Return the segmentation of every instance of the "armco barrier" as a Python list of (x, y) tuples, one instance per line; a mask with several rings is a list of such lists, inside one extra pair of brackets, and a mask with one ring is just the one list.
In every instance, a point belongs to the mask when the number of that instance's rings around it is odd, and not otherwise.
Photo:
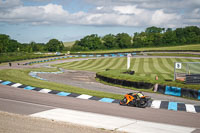
[(96, 77), (106, 82), (120, 85), (129, 87), (133, 87), (139, 89), (149, 89), (153, 87), (153, 84), (149, 83), (140, 82), (136, 82), (124, 80), (115, 79), (113, 78), (107, 77), (97, 74), (96, 73)]
[(162, 85), (158, 85), (158, 87), (157, 92), (168, 95), (176, 96), (185, 97), (196, 99), (200, 100), (200, 90), (190, 89), (184, 88), (174, 87)]

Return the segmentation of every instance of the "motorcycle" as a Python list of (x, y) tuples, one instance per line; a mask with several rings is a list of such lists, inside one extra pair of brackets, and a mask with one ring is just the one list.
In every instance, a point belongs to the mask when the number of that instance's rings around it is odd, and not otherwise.
[(129, 93), (125, 95), (123, 99), (118, 103), (121, 105), (126, 106), (130, 106), (144, 108), (148, 106), (148, 101), (152, 98), (148, 96), (146, 96), (140, 92), (136, 93)]

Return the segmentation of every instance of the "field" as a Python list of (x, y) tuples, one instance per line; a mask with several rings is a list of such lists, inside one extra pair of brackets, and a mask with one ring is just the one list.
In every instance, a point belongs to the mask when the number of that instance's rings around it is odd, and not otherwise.
[(20, 83), (31, 86), (35, 87), (46, 88), (53, 90), (55, 90), (67, 92), (73, 93), (84, 94), (100, 97), (106, 97), (116, 99), (120, 99), (124, 96), (118, 94), (114, 94), (100, 91), (89, 90), (87, 89), (76, 87), (64, 84), (63, 84), (52, 82), (45, 81), (34, 78), (30, 76), (29, 77), (29, 72), (32, 71), (36, 71), (49, 72), (58, 71), (58, 69), (54, 68), (37, 68), (33, 69), (6, 69), (0, 70), (0, 80), (11, 81), (16, 83)]
[(175, 51), (173, 50), (178, 51), (199, 51), (200, 53), (200, 44), (192, 44), (190, 45), (175, 46), (167, 47), (159, 47), (143, 48), (134, 48), (124, 49), (108, 50), (91, 51), (79, 52), (82, 53), (89, 53), (87, 54), (96, 53), (112, 53), (127, 52), (142, 51)]
[(0, 63), (6, 62), (17, 61), (22, 60), (33, 59), (40, 58), (53, 57), (58, 55), (52, 54), (48, 55), (44, 54), (36, 54), (32, 53), (20, 52), (12, 52), (10, 53), (0, 53), (0, 58), (1, 56), (0, 61)]
[[(166, 58), (134, 58), (134, 56), (131, 60), (131, 62), (130, 69), (135, 71), (135, 75), (137, 76), (154, 78), (157, 74), (160, 79), (173, 79), (174, 69), (174, 62), (200, 62), (200, 60), (194, 59)], [(121, 70), (126, 69), (127, 65), (126, 66), (127, 60), (127, 59), (123, 57), (124, 58), (105, 58), (93, 59), (81, 61), (71, 62), (54, 65), (54, 66), (59, 67), (61, 67), (65, 69), (80, 70), (84, 70), (98, 72), (103, 71), (107, 69), (117, 69)], [(200, 71), (200, 68), (193, 68), (197, 71)]]
[(69, 47), (73, 46), (75, 42), (74, 41), (72, 42), (63, 42), (63, 43), (65, 47)]

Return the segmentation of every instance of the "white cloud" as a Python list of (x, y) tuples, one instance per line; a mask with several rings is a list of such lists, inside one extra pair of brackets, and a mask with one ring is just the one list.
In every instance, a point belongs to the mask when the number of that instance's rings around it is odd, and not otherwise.
[(21, 1), (19, 0), (0, 0), (0, 12), (6, 11), (6, 10), (14, 8), (22, 5)]
[(135, 15), (141, 14), (144, 10), (143, 9), (139, 9), (134, 5), (135, 6), (128, 5), (126, 6), (115, 6), (113, 9), (113, 10), (118, 12), (122, 14), (137, 14)]
[(181, 17), (182, 16), (180, 16), (176, 14), (168, 14), (163, 12), (163, 10), (157, 10), (153, 13), (152, 18), (152, 19), (150, 23), (153, 25), (160, 26), (166, 25), (168, 27), (172, 27), (172, 28), (176, 26), (176, 24), (175, 26), (176, 22), (180, 22), (179, 21)]
[[(153, 26), (168, 27), (175, 27), (180, 26), (184, 24), (192, 25), (193, 24), (199, 25), (200, 15), (199, 17), (200, 12), (200, 8), (196, 8), (192, 9), (192, 5), (194, 5), (190, 3), (191, 7), (186, 13), (181, 10), (176, 10), (172, 7), (169, 8), (169, 0), (163, 2), (159, 0), (139, 0), (141, 1), (133, 0), (119, 0), (114, 2), (111, 0), (109, 0), (105, 3), (111, 3), (114, 5), (105, 4), (103, 5), (99, 0), (98, 4), (99, 6), (94, 7), (93, 10), (87, 11), (89, 12), (84, 11), (80, 11), (73, 13), (71, 13), (64, 9), (62, 5), (54, 4), (49, 3), (49, 4), (42, 6), (23, 6), (19, 0), (8, 0), (4, 1), (0, 0), (0, 6), (2, 3), (7, 7), (4, 12), (0, 12), (0, 22), (11, 23), (27, 23), (35, 25), (44, 24), (55, 24), (57, 25), (62, 24), (89, 25), (108, 26), (112, 25), (113, 26), (134, 26), (145, 27), (155, 25)], [(174, 0), (173, 3), (178, 5), (178, 0)], [(198, 4), (198, 1), (190, 0), (194, 3)], [(149, 4), (149, 8), (145, 8), (145, 4)], [(87, 0), (88, 3), (93, 1)], [(183, 2), (186, 0), (181, 0), (179, 1)], [(13, 4), (9, 4), (9, 2), (13, 2)], [(39, 1), (44, 1), (42, 0), (36, 0)]]

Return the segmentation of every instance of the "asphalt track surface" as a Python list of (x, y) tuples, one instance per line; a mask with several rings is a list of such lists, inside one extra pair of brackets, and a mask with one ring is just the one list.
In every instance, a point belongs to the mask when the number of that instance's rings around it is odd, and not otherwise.
[[(108, 115), (134, 119), (153, 122), (160, 123), (175, 125), (197, 128), (196, 132), (200, 132), (200, 113), (190, 113), (178, 111), (179, 112), (159, 109), (145, 108), (146, 109), (132, 107), (120, 106), (117, 104), (105, 103), (96, 101), (86, 100), (69, 97), (62, 97), (54, 95), (48, 94), (39, 93), (34, 91), (25, 90), (8, 86), (0, 85), (0, 110), (2, 111), (20, 114), (27, 115), (51, 109), (59, 108), (76, 110), (80, 111), (89, 112)], [(37, 67), (46, 64), (37, 64), (30, 67)], [(60, 63), (64, 61), (56, 61), (55, 62), (51, 62), (47, 63)], [(19, 68), (21, 67), (15, 66), (11, 68)], [(8, 68), (6, 67), (0, 67), (3, 68)], [(27, 66), (25, 67), (29, 67), (31, 66)]]
[(158, 109), (144, 108), (138, 108), (123, 106), (117, 105), (119, 104), (105, 103), (96, 101), (86, 100), (68, 97), (63, 97), (50, 94), (45, 94), (32, 91), (28, 90), (24, 90), (17, 88), (10, 87), (8, 86), (0, 85), (0, 110), (13, 113), (28, 115), (39, 112), (52, 109), (59, 108), (76, 110), (80, 111), (89, 112), (108, 115), (121, 117), (140, 120), (167, 124), (183, 126), (189, 127), (200, 128), (200, 115), (199, 113), (194, 113), (180, 112)]

